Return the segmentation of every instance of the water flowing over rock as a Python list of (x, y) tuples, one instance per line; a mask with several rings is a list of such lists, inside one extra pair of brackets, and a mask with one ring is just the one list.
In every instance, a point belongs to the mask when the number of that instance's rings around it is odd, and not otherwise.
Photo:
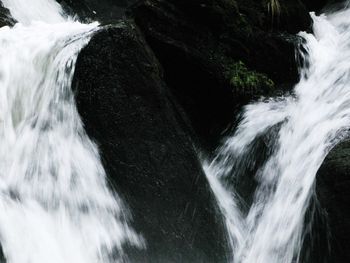
[(4, 27), (0, 29), (0, 53), (1, 61), (0, 72), (1, 76), (0, 91), (1, 95), (0, 108), (1, 123), (0, 130), (0, 164), (1, 168), (0, 183), (0, 239), (6, 260), (13, 263), (32, 262), (39, 263), (50, 262), (61, 263), (72, 262), (81, 263), (112, 262), (125, 260), (124, 245), (143, 247), (143, 239), (133, 231), (128, 222), (127, 208), (117, 195), (107, 187), (105, 173), (96, 147), (86, 135), (75, 105), (71, 85), (77, 56), (81, 48), (87, 44), (91, 36), (98, 28), (98, 23), (82, 24), (65, 15), (60, 5), (52, 0), (32, 0), (30, 6), (26, 0), (3, 0), (2, 4), (7, 8), (18, 23), (12, 27)]
[[(231, 240), (234, 262), (261, 263), (274, 262), (278, 263), (305, 262), (312, 262), (313, 258), (309, 258), (307, 250), (303, 245), (310, 226), (313, 213), (310, 202), (315, 194), (316, 174), (330, 149), (346, 137), (350, 122), (349, 59), (350, 51), (349, 46), (350, 34), (348, 30), (350, 26), (349, 9), (344, 9), (325, 16), (313, 16), (314, 24), (314, 35), (302, 33), (305, 42), (303, 50), (307, 50), (307, 55), (303, 58), (304, 66), (301, 72), (301, 81), (295, 88), (293, 96), (259, 102), (246, 106), (241, 123), (233, 136), (227, 139), (212, 162), (204, 165), (221, 209), (226, 219), (226, 224)], [(265, 147), (270, 148), (267, 157), (255, 174), (256, 188), (252, 198), (252, 203), (248, 205), (241, 200), (235, 189), (240, 187), (240, 179), (250, 167), (257, 164), (256, 140), (265, 136)], [(332, 213), (334, 234), (340, 237), (337, 227), (346, 225), (339, 220), (336, 213)], [(341, 256), (335, 255), (335, 263), (346, 258), (344, 251)], [(323, 179), (330, 182), (338, 179)], [(339, 251), (339, 246), (334, 248)]]
[[(168, 262), (201, 263), (350, 263), (349, 163), (350, 84), (350, 1), (328, 0), (258, 0), (1, 0), (0, 15), (0, 186), (0, 262), (19, 263), (89, 263), (136, 262), (163, 263)], [(214, 151), (223, 133), (224, 143)]]

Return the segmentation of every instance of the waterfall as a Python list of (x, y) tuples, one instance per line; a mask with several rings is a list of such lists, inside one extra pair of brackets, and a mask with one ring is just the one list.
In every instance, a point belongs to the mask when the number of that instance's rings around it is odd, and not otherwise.
[[(318, 16), (312, 13), (314, 34), (300, 33), (301, 37), (305, 40), (300, 49), (308, 52), (300, 52), (304, 62), (301, 68), (301, 79), (294, 89), (293, 95), (254, 103), (245, 107), (242, 119), (234, 134), (226, 140), (212, 161), (204, 163), (204, 168), (225, 219), (232, 246), (232, 261), (239, 263), (286, 263), (299, 262), (303, 239), (303, 230), (306, 223), (304, 219), (311, 197), (314, 193), (316, 174), (329, 151), (339, 142), (347, 136), (350, 125), (350, 8), (330, 14)], [(241, 198), (235, 191), (240, 185), (240, 180), (252, 166), (259, 166), (255, 173), (256, 189), (248, 209), (244, 209)], [(262, 140), (267, 148), (266, 160), (259, 164), (256, 154), (262, 154), (256, 147)], [(276, 132), (273, 136), (267, 137), (272, 132)]]
[(97, 148), (87, 137), (75, 105), (71, 84), (78, 53), (98, 28), (98, 23), (82, 24), (65, 15), (59, 4), (52, 0), (2, 0), (3, 6), (9, 9), (12, 16), (18, 23), (12, 27), (4, 27), (0, 29), (0, 201), (0, 239), (7, 262), (12, 263), (87, 263), (124, 261), (126, 256), (122, 249), (124, 244), (143, 247), (143, 240), (133, 231), (128, 222), (128, 212), (118, 196), (107, 187), (105, 171), (102, 166)]

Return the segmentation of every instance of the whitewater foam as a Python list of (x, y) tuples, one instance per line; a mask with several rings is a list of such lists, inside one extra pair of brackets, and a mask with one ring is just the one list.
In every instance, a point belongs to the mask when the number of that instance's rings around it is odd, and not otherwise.
[(111, 191), (107, 186), (105, 172), (101, 164), (97, 147), (90, 141), (85, 132), (76, 108), (71, 86), (76, 60), (79, 52), (89, 41), (92, 35), (98, 28), (98, 23), (82, 24), (66, 16), (59, 4), (52, 0), (32, 0), (29, 5), (28, 0), (2, 0), (3, 5), (10, 10), (11, 14), (18, 22), (14, 27), (4, 27), (0, 29), (0, 201), (0, 239), (7, 262), (20, 263), (63, 263), (72, 262), (76, 263), (117, 262), (127, 259), (122, 247), (126, 243), (140, 247), (144, 246), (143, 240), (133, 231), (128, 222), (129, 213), (116, 193)]
[[(350, 124), (350, 10), (346, 9), (333, 14), (317, 16), (311, 14), (314, 21), (314, 34), (300, 33), (305, 42), (301, 47), (308, 52), (303, 58), (305, 65), (301, 70), (301, 79), (292, 96), (264, 101), (248, 105), (244, 110), (243, 119), (234, 135), (227, 139), (212, 162), (203, 164), (226, 220), (233, 223), (227, 225), (229, 236), (236, 242), (232, 246), (233, 262), (244, 263), (290, 263), (299, 261), (303, 240), (304, 219), (314, 187), (316, 174), (330, 149), (347, 136)], [(247, 163), (245, 158), (255, 158), (249, 152), (253, 150), (258, 138), (267, 133), (271, 127), (278, 130), (272, 152), (265, 163), (259, 168), (255, 176), (257, 184), (251, 207), (246, 215), (240, 208), (239, 198), (227, 181), (237, 176)], [(239, 180), (235, 186), (239, 187)]]

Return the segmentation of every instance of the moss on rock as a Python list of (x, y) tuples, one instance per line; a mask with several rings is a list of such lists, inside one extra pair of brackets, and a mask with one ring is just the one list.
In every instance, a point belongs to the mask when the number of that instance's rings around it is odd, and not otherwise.
[(239, 91), (239, 92), (243, 92), (247, 94), (261, 94), (260, 89), (264, 93), (268, 93), (274, 90), (275, 86), (274, 82), (269, 78), (265, 74), (257, 72), (253, 70), (249, 70), (245, 64), (241, 61), (233, 63), (228, 66), (225, 74), (234, 90), (235, 93)]

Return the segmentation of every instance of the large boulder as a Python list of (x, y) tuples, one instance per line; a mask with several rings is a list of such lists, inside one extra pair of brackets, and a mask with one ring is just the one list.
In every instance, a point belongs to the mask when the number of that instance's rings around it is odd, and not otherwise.
[(97, 20), (104, 24), (113, 24), (124, 15), (125, 8), (133, 4), (128, 10), (128, 16), (134, 19), (164, 68), (166, 82), (187, 114), (204, 147), (215, 148), (223, 130), (227, 128), (235, 117), (241, 106), (252, 100), (279, 90), (290, 89), (298, 79), (298, 72), (295, 60), (295, 44), (300, 40), (293, 35), (300, 31), (309, 29), (311, 22), (310, 17), (305, 6), (301, 0), (290, 1), (286, 0), (279, 0), (280, 6), (278, 13), (271, 11), (268, 0), (126, 0), (58, 0), (70, 14), (78, 14), (81, 19), (86, 21)]
[(182, 113), (162, 79), (162, 70), (158, 62), (139, 32), (131, 22), (124, 22), (116, 26), (106, 28), (97, 33), (79, 55), (73, 82), (78, 108), (88, 134), (97, 144), (100, 150), (102, 161), (110, 181), (130, 209), (133, 218), (132, 225), (146, 240), (147, 250), (132, 250), (129, 254), (130, 262), (199, 262), (226, 262), (227, 244), (222, 219), (218, 214), (214, 198), (200, 164), (188, 133), (190, 129), (184, 120)]
[(329, 228), (330, 238), (329, 242), (330, 246), (330, 259), (326, 262), (331, 263), (345, 263), (350, 262), (350, 190), (350, 141), (346, 141), (335, 147), (329, 154), (318, 172), (317, 183), (317, 196), (327, 220)]

